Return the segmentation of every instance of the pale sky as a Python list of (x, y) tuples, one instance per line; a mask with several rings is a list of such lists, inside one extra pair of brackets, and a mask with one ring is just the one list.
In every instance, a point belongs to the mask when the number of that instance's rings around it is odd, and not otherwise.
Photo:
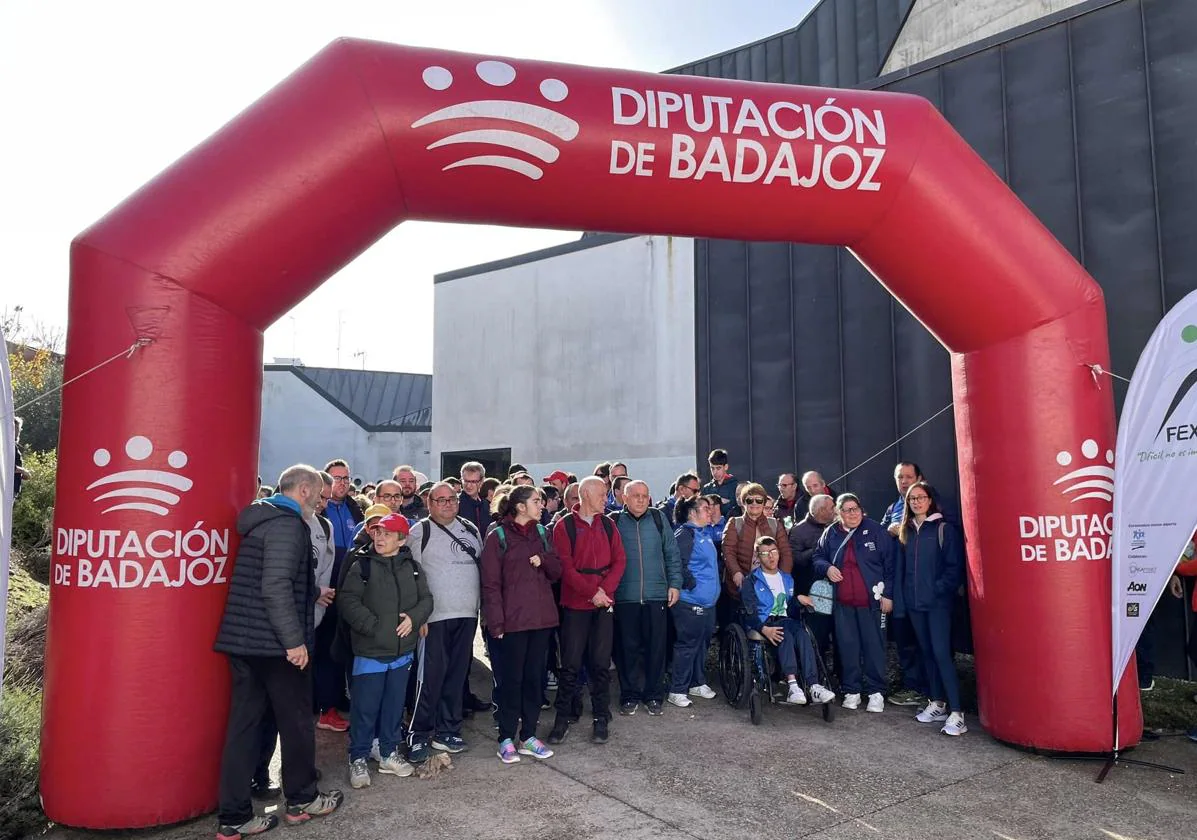
[[(198, 2), (183, 0), (3, 0), (0, 4), (0, 250), (0, 309), (23, 305), (30, 319), (65, 327), (69, 244), (74, 236), (260, 96), (335, 37), (350, 36), (471, 52), (645, 70), (665, 70), (794, 27), (815, 4), (814, 0), (448, 0), (427, 4), (401, 0), (249, 0)], [(383, 370), (432, 372), (433, 274), (577, 239), (577, 233), (409, 222), (399, 227), (326, 283), (266, 332), (264, 360), (292, 356), (297, 342), (306, 365), (353, 367)], [(406, 327), (401, 333), (363, 300), (375, 296), (381, 283), (396, 290), (404, 304)]]

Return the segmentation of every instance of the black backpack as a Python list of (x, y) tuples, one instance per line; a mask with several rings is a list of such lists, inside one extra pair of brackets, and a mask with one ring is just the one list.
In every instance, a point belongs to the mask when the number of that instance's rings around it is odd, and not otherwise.
[[(565, 515), (562, 519), (571, 547), (571, 553), (576, 551), (577, 527), (576, 514), (571, 512)], [(597, 517), (601, 522), (609, 544), (612, 542), (615, 526), (610, 517), (605, 514), (599, 514)], [(661, 527), (658, 521), (658, 527)]]
[[(330, 655), (334, 661), (347, 665), (353, 661), (351, 630), (339, 611), (337, 611), (334, 635), (330, 648)], [(341, 591), (350, 570), (355, 564), (364, 584), (369, 582), (371, 571), (371, 560), (368, 546), (360, 546), (349, 553), (343, 560), (336, 584), (337, 591)]]
[[(476, 561), (480, 563), (480, 557), (474, 548), (457, 539), (453, 534), (429, 518), (421, 520), (424, 524), (420, 540), (421, 554), (425, 551), (430, 539), (432, 526), (436, 525), (443, 528), (448, 536), (452, 539)], [(476, 524), (458, 515), (455, 519), (467, 528), (470, 533), (477, 539), (480, 545), (484, 542)], [(501, 547), (505, 548), (505, 540), (501, 536), (500, 541)]]

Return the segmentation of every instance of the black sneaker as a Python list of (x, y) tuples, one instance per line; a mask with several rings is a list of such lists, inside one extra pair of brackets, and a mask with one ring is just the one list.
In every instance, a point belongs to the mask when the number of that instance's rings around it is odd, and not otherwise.
[(430, 751), (429, 744), (423, 741), (414, 741), (409, 749), (407, 759), (410, 763), (415, 764), (424, 763), (428, 759)]
[(658, 700), (649, 700), (644, 703), (647, 713), (651, 716), (661, 716), (663, 712), (662, 702)]
[(473, 712), (491, 711), (492, 705), (489, 701), (485, 701), (475, 695), (471, 694), (463, 699), (463, 707), (468, 709)]
[(638, 707), (638, 703), (633, 701), (620, 704), (620, 714), (624, 716), (631, 716), (635, 715)]
[(609, 735), (608, 728), (608, 721), (604, 718), (597, 718), (593, 720), (592, 742), (598, 744), (606, 744)]
[(558, 714), (547, 740), (551, 744), (561, 744), (565, 739), (569, 728), (570, 722), (569, 717), (564, 715)]
[(255, 781), (251, 783), (251, 795), (253, 799), (261, 801), (268, 801), (277, 799), (281, 794), (281, 787), (273, 785), (268, 781), (261, 783)]

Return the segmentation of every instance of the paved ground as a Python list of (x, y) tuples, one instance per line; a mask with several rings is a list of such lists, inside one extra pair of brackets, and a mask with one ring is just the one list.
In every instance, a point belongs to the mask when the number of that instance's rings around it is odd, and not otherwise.
[[(819, 838), (825, 840), (968, 838), (1160, 840), (1197, 837), (1197, 746), (1183, 738), (1166, 738), (1133, 751), (1132, 757), (1186, 769), (1188, 776), (1138, 768), (1116, 768), (1103, 785), (1094, 784), (1097, 763), (1041, 758), (997, 744), (976, 726), (964, 738), (950, 739), (912, 721), (913, 710), (889, 706), (882, 715), (842, 711), (830, 725), (809, 708), (769, 707), (759, 728), (718, 698), (683, 711), (669, 706), (662, 718), (615, 716), (610, 743), (601, 747), (588, 743), (589, 725), (575, 727), (552, 759), (503, 767), (494, 756), (489, 715), (467, 722), (464, 735), (473, 746), (447, 775), (427, 780), (375, 777), (371, 789), (347, 792), (347, 803), (333, 817), (281, 834), (318, 840), (489, 838), (728, 840), (735, 838)], [(345, 735), (318, 732), (318, 752), (326, 784), (349, 788), (345, 781)], [(108, 837), (134, 836), (148, 840), (211, 840), (216, 825), (211, 817), (160, 830), (131, 833), (105, 832)], [(90, 833), (56, 828), (49, 836), (55, 840), (95, 839)], [(476, 679), (485, 679), (485, 669), (476, 666)]]

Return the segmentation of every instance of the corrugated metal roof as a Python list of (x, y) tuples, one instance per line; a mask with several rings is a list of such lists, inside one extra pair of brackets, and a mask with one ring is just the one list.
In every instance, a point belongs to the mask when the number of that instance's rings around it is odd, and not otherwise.
[(289, 371), (368, 431), (431, 431), (432, 375), (425, 374), (279, 365), (266, 365), (264, 369)]

